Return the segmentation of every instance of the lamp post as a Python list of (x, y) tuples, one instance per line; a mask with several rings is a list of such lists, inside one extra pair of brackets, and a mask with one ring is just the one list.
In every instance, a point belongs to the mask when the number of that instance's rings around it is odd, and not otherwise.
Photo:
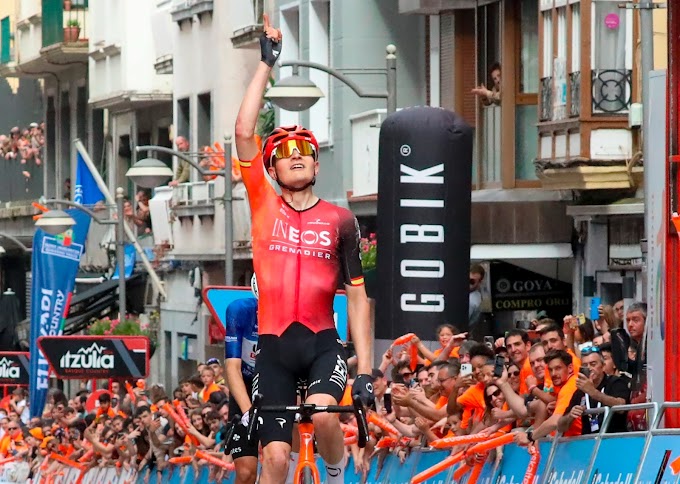
[(297, 60), (291, 61), (283, 61), (278, 64), (282, 67), (293, 67), (293, 76), (282, 79), (269, 89), (265, 95), (274, 104), (285, 110), (292, 111), (303, 111), (313, 106), (324, 94), (313, 82), (299, 76), (299, 68), (304, 67), (322, 71), (336, 78), (349, 87), (361, 98), (372, 98), (385, 99), (387, 104), (387, 115), (396, 112), (397, 103), (396, 94), (397, 90), (396, 81), (396, 47), (391, 44), (386, 47), (387, 54), (386, 59), (386, 69), (355, 69), (356, 73), (380, 72), (386, 74), (386, 91), (377, 92), (367, 91), (363, 89), (339, 70), (317, 63)]
[[(0, 238), (5, 238), (15, 244), (22, 252), (27, 253), (32, 252), (32, 249), (28, 247), (17, 238), (13, 236), (8, 234), (0, 233)], [(6, 249), (0, 245), (0, 254), (6, 253)]]
[[(125, 240), (124, 211), (124, 189), (119, 186), (116, 190), (117, 219), (100, 219), (94, 211), (81, 204), (67, 200), (59, 199), (54, 199), (48, 200), (43, 204), (48, 205), (65, 205), (79, 210), (87, 214), (97, 223), (104, 225), (116, 225), (116, 250), (117, 266), (119, 274), (118, 284), (119, 306), (119, 319), (123, 320), (126, 316), (125, 258), (124, 248)], [(54, 236), (65, 231), (77, 223), (68, 213), (58, 209), (48, 211), (44, 214), (36, 221), (35, 226)]]
[[(187, 162), (195, 168), (201, 176), (224, 176), (224, 189), (223, 200), (225, 212), (225, 249), (224, 253), (225, 271), (225, 285), (233, 285), (233, 247), (232, 204), (233, 200), (232, 196), (231, 169), (226, 167), (231, 167), (231, 136), (224, 136), (224, 150), (225, 168), (217, 170), (206, 170), (198, 163), (185, 153), (161, 146), (148, 145), (135, 147), (137, 152), (157, 151), (175, 156)], [(152, 158), (147, 158), (136, 162), (125, 174), (136, 184), (146, 188), (154, 188), (166, 182), (172, 176), (172, 172), (162, 161)]]

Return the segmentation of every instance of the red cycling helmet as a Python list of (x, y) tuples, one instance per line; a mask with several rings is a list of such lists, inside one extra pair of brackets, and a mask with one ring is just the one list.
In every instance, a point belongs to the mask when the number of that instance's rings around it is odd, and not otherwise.
[(266, 169), (273, 165), (271, 165), (271, 160), (276, 149), (283, 141), (290, 140), (302, 140), (310, 142), (314, 149), (314, 156), (317, 160), (319, 148), (317, 140), (311, 131), (299, 125), (295, 125), (293, 126), (288, 126), (275, 128), (271, 134), (266, 140), (263, 153), (263, 161)]

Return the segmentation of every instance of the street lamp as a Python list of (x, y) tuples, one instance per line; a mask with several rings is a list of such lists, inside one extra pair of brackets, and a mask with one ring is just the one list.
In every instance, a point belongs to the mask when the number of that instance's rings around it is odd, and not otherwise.
[[(231, 163), (231, 137), (224, 137), (225, 149), (224, 155), (225, 168), (217, 170), (206, 170), (202, 167), (187, 154), (166, 147), (150, 145), (135, 147), (137, 153), (142, 152), (157, 151), (175, 156), (185, 161), (194, 167), (201, 176), (221, 176), (225, 179), (223, 200), (225, 211), (225, 251), (224, 255), (225, 269), (225, 279), (226, 285), (233, 285), (233, 247), (232, 206)], [(162, 161), (152, 158), (147, 158), (136, 162), (125, 174), (136, 184), (146, 188), (153, 188), (163, 184), (173, 175), (172, 171)]]
[(391, 44), (386, 47), (386, 69), (357, 69), (359, 73), (377, 70), (386, 74), (386, 92), (370, 92), (363, 89), (337, 69), (332, 68), (318, 63), (297, 60), (293, 61), (284, 61), (278, 64), (283, 67), (289, 66), (293, 68), (293, 76), (280, 80), (266, 92), (265, 97), (272, 101), (272, 103), (287, 111), (303, 111), (313, 106), (324, 94), (313, 82), (299, 76), (299, 68), (304, 67), (322, 71), (336, 78), (348, 86), (361, 98), (373, 98), (386, 99), (388, 114), (396, 112), (397, 101), (396, 96), (396, 47)]
[[(124, 247), (125, 242), (124, 207), (124, 189), (119, 186), (116, 190), (117, 219), (100, 219), (94, 211), (81, 204), (67, 200), (59, 199), (46, 200), (43, 205), (65, 205), (79, 210), (87, 214), (96, 222), (102, 225), (116, 225), (116, 250), (117, 266), (119, 274), (118, 284), (119, 300), (119, 319), (123, 320), (126, 316), (125, 258)], [(35, 226), (52, 235), (57, 235), (69, 229), (77, 223), (66, 211), (55, 209), (46, 212), (36, 221)]]
[[(0, 238), (5, 238), (14, 243), (22, 252), (27, 253), (32, 252), (32, 249), (28, 247), (17, 238), (13, 236), (8, 234), (0, 233)], [(5, 254), (7, 251), (4, 246), (0, 245), (0, 255)]]

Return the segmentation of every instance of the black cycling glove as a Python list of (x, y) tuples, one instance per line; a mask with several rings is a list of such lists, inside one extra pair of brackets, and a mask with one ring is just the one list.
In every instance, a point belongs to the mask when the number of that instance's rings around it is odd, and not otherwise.
[(260, 38), (261, 54), (261, 60), (265, 63), (270, 67), (274, 67), (275, 64), (281, 52), (282, 41), (275, 41), (272, 39), (267, 37), (265, 33), (263, 33)]
[(352, 388), (352, 396), (358, 396), (367, 407), (374, 403), (373, 384), (373, 376), (366, 374), (359, 374), (355, 379)]

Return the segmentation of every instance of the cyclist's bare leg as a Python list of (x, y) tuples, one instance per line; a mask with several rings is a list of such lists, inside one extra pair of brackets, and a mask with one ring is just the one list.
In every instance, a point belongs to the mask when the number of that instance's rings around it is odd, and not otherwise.
[(257, 468), (258, 462), (257, 457), (246, 456), (234, 460), (235, 470), (235, 484), (255, 484), (257, 477)]
[(290, 461), (291, 446), (284, 442), (274, 441), (266, 445), (263, 449), (263, 454), (262, 471), (259, 482), (261, 484), (284, 484), (288, 472), (288, 468)]
[[(319, 453), (326, 463), (332, 465), (340, 463), (344, 456), (344, 444), (343, 433), (341, 429), (338, 414), (330, 413), (318, 413), (313, 416), (314, 429)], [(337, 405), (338, 403), (332, 396), (324, 394), (315, 394), (307, 397), (306, 403), (321, 405)]]

